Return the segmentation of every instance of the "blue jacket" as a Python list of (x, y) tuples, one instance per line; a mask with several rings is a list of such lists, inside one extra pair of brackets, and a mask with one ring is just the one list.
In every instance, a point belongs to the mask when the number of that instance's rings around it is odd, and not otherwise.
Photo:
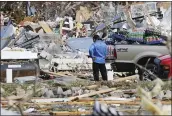
[(93, 62), (103, 64), (105, 63), (105, 59), (107, 55), (107, 46), (104, 42), (100, 40), (96, 40), (96, 42), (95, 42), (90, 46), (89, 50), (89, 54), (90, 56), (93, 60)]

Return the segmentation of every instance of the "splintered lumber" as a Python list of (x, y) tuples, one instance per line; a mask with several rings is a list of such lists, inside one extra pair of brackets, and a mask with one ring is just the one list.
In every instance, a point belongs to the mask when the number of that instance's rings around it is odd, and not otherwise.
[(53, 32), (50, 28), (47, 23), (43, 21), (40, 21), (38, 22), (43, 29), (46, 33), (53, 33)]
[(69, 101), (77, 100), (78, 99), (86, 97), (90, 97), (98, 94), (106, 93), (116, 90), (116, 88), (109, 88), (111, 89), (102, 90), (93, 92), (86, 94), (81, 95), (73, 97), (69, 97)]
[(8, 99), (11, 100), (19, 100), (23, 98), (23, 96), (8, 96), (7, 98), (1, 97), (1, 101), (4, 101)]
[(80, 116), (81, 115), (91, 115), (92, 112), (90, 111), (84, 111), (80, 112), (76, 111), (76, 112), (62, 111), (54, 111), (49, 113), (51, 114), (49, 115), (55, 116), (59, 116), (66, 115), (71, 116), (76, 115)]
[[(92, 111), (76, 112), (75, 112), (61, 111), (63, 112), (56, 111), (54, 111), (49, 113), (53, 116), (66, 115), (82, 115), (80, 114), (91, 115), (92, 113)], [(118, 109), (115, 111), (126, 112), (135, 112), (139, 109), (119, 109), (118, 111)], [(140, 110), (145, 111), (143, 109)]]
[(56, 102), (61, 102), (68, 101), (68, 98), (34, 98), (30, 100), (33, 102), (38, 103), (45, 102), (49, 103)]
[[(98, 101), (121, 101), (121, 100), (109, 100), (104, 98), (97, 98), (97, 99), (94, 99), (94, 98), (80, 98), (78, 101), (81, 102), (95, 101), (95, 100), (98, 100)], [(141, 100), (141, 98), (137, 98), (133, 100), (132, 99), (126, 99), (125, 101), (140, 101)], [(161, 100), (162, 103), (168, 103), (168, 102), (172, 102), (172, 100)], [(157, 102), (158, 101), (158, 99), (152, 99), (153, 102)], [(123, 101), (123, 100), (122, 100)]]
[(119, 82), (127, 80), (132, 80), (138, 78), (138, 75), (132, 75), (134, 76), (130, 76), (126, 77), (113, 80), (112, 82)]
[(47, 71), (43, 70), (41, 70), (45, 73), (47, 73), (52, 75), (64, 77), (68, 77), (70, 75), (66, 75), (64, 74), (59, 72), (57, 73)]
[[(48, 102), (35, 103), (21, 102), (21, 104), (26, 105), (32, 105), (36, 104), (41, 105), (47, 105), (45, 106), (52, 105), (85, 105), (92, 106), (94, 105), (94, 101), (77, 102), (75, 101), (71, 102), (73, 101), (68, 101), (70, 102), (50, 102), (52, 103)], [(140, 105), (141, 102), (139, 101), (131, 101), (125, 100), (127, 101), (99, 101), (100, 103), (107, 104), (113, 104), (128, 105)], [(170, 101), (162, 101), (160, 102), (164, 105), (171, 105), (172, 102)], [(7, 104), (2, 104), (2, 107), (7, 107), (8, 104), (6, 103)], [(153, 101), (153, 103), (157, 103), (157, 101)]]
[(98, 88), (100, 86), (98, 85), (92, 85), (90, 86), (86, 86), (85, 88), (90, 90), (93, 89)]

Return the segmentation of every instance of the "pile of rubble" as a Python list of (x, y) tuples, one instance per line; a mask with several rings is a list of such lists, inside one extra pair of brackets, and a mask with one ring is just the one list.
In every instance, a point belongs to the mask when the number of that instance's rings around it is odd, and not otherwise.
[[(95, 33), (99, 34), (107, 42), (113, 42), (113, 44), (125, 43), (142, 44), (143, 40), (147, 42), (163, 40), (161, 44), (167, 41), (167, 37), (172, 36), (168, 32), (169, 28), (166, 29), (167, 23), (165, 22), (171, 19), (162, 19), (165, 9), (160, 9), (164, 11), (153, 14), (156, 10), (153, 8), (143, 12), (136, 13), (139, 5), (131, 5), (131, 15), (127, 10), (129, 5), (125, 6), (118, 3), (110, 2), (100, 3), (102, 2), (89, 3), (96, 8), (91, 10), (87, 7), (79, 6), (85, 2), (80, 2), (58, 3), (62, 5), (62, 11), (66, 5), (67, 9), (61, 12), (60, 16), (56, 10), (57, 15), (51, 13), (52, 7), (51, 9), (47, 9), (49, 2), (46, 2), (42, 7), (46, 6), (45, 16), (45, 18), (38, 19), (35, 13), (36, 9), (28, 3), (27, 7), (30, 9), (28, 14), (32, 14), (16, 24), (9, 17), (5, 17), (1, 14), (1, 69), (1, 78), (5, 83), (5, 77), (7, 83), (11, 83), (10, 85), (3, 83), (1, 89), (1, 104), (3, 108), (10, 108), (15, 111), (18, 111), (17, 114), (34, 115), (50, 115), (75, 115), (89, 114), (96, 115), (109, 115), (113, 116), (117, 115), (146, 114), (153, 114), (162, 115), (171, 114), (171, 81), (165, 82), (165, 83), (158, 79), (152, 82), (148, 82), (144, 83), (139, 81), (138, 75), (128, 76), (124, 78), (119, 77), (121, 74), (116, 74), (112, 81), (102, 82), (94, 82), (91, 70), (92, 68), (92, 59), (88, 57), (88, 48), (92, 43), (92, 39), (91, 35)], [(153, 31), (147, 29), (151, 27), (158, 30), (160, 27), (161, 33), (161, 34), (154, 30), (153, 37), (145, 36), (144, 38), (144, 31), (149, 35)], [(107, 70), (112, 70), (109, 62), (106, 66)], [(144, 3), (140, 7), (149, 6), (149, 3)], [(26, 71), (22, 74), (17, 71), (19, 69)], [(30, 71), (32, 74), (34, 71), (34, 76), (26, 75)], [(76, 14), (73, 16), (69, 16), (66, 12), (70, 12), (68, 14)], [(2, 114), (7, 111), (2, 108)], [(147, 15), (146, 20), (141, 20)], [(154, 3), (150, 3), (150, 6), (155, 5)], [(51, 3), (50, 5), (57, 6), (57, 5)], [(171, 15), (167, 9), (167, 14)], [(165, 29), (164, 33), (161, 29)], [(14, 113), (9, 111), (9, 114)], [(3, 72), (5, 69), (6, 73)]]
[[(22, 109), (22, 114), (29, 115), (50, 115), (48, 114), (55, 115), (79, 115), (83, 114), (87, 115), (90, 114), (97, 115), (102, 113), (109, 114), (113, 116), (118, 115), (116, 114), (125, 115), (138, 114), (142, 115), (149, 114), (171, 114), (171, 82), (165, 82), (165, 83), (158, 79), (151, 82), (147, 85), (145, 85), (149, 83), (139, 81), (137, 75), (135, 76), (129, 77), (117, 79), (113, 81), (109, 82), (101, 82), (97, 83), (83, 79), (75, 78), (70, 76), (61, 78), (59, 77), (53, 81), (39, 81), (36, 85), (30, 84), (14, 84), (16, 83), (10, 85), (2, 84), (1, 91), (1, 98), (2, 108), (6, 108), (11, 106), (11, 110), (18, 111), (17, 105)], [(125, 90), (117, 87), (121, 82), (121, 86), (126, 86)], [(36, 92), (32, 89), (36, 86)], [(109, 83), (118, 83), (118, 85), (114, 84), (114, 85)], [(161, 107), (163, 110), (163, 112), (160, 112)], [(132, 87), (134, 85), (133, 89), (127, 89)], [(139, 83), (140, 87), (135, 84)]]

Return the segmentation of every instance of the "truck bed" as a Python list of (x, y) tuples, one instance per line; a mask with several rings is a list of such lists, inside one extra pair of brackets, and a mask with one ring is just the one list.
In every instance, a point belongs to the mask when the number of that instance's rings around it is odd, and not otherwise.
[(144, 57), (156, 57), (164, 54), (168, 54), (169, 53), (167, 47), (163, 45), (115, 45), (116, 52), (117, 54), (117, 58), (115, 62), (133, 63), (137, 63), (139, 59), (143, 58)]
[(125, 45), (118, 44), (116, 45), (115, 46), (116, 54), (116, 58), (112, 64), (111, 64), (114, 71), (119, 72), (135, 72), (135, 67), (136, 69), (135, 63), (142, 65), (146, 64), (146, 62), (150, 57), (151, 59), (151, 61), (158, 56), (164, 55), (169, 53), (167, 47), (163, 45), (140, 45), (142, 44), (136, 45), (132, 45), (134, 44), (129, 45), (125, 44)]

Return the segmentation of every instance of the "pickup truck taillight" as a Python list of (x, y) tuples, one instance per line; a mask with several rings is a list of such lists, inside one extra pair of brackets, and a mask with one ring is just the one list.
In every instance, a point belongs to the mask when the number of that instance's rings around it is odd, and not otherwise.
[(114, 50), (114, 57), (117, 58), (117, 55), (115, 47)]
[(107, 58), (105, 59), (109, 60), (113, 60), (116, 59), (116, 55), (117, 57), (116, 52), (116, 51), (114, 47), (114, 45), (108, 45), (107, 48), (108, 48), (107, 52), (108, 50)]

